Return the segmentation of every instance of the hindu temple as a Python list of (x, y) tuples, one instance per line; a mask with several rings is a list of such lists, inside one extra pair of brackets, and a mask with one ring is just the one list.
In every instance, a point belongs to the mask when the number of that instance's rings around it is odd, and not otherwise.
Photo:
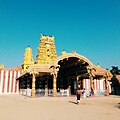
[[(16, 75), (16, 80), (15, 85), (18, 86), (19, 90), (17, 89), (18, 93), (22, 94), (22, 95), (35, 97), (36, 96), (68, 96), (75, 95), (77, 89), (79, 85), (82, 91), (84, 89), (86, 92), (86, 96), (90, 94), (95, 95), (108, 95), (111, 91), (111, 86), (109, 80), (111, 79), (112, 75), (109, 70), (102, 68), (98, 65), (97, 66), (95, 65), (88, 59), (86, 57), (79, 54), (74, 51), (70, 52), (72, 53), (67, 53), (66, 51), (62, 51), (60, 56), (57, 56), (54, 38), (54, 36), (45, 35), (41, 34), (40, 38), (40, 42), (38, 46), (38, 52), (35, 60), (33, 59), (32, 50), (29, 45), (25, 50), (22, 66), (21, 64), (21, 70), (19, 69), (20, 73)], [(9, 81), (9, 75), (7, 75), (8, 79), (5, 78), (5, 80)], [(3, 78), (1, 77), (4, 82), (4, 76)], [(2, 93), (2, 89), (1, 87), (1, 91)], [(0, 74), (1, 76), (1, 71)]]
[(90, 90), (94, 95), (101, 94), (109, 94), (110, 90), (110, 85), (109, 81), (112, 76), (112, 74), (107, 70), (102, 68), (98, 65), (96, 66), (89, 60), (85, 57), (73, 51), (70, 53), (63, 51), (60, 56), (57, 56), (56, 51), (54, 39), (54, 36), (50, 36), (44, 35), (41, 34), (40, 39), (40, 43), (38, 47), (38, 52), (36, 56), (36, 60), (34, 61), (32, 56), (32, 50), (30, 47), (26, 48), (24, 56), (24, 58), (22, 66), (22, 70), (23, 72), (17, 80), (19, 81), (19, 85), (20, 93), (24, 95), (31, 96), (68, 96), (76, 94), (76, 91), (79, 84), (82, 91), (84, 89), (86, 90), (86, 94), (89, 94)]

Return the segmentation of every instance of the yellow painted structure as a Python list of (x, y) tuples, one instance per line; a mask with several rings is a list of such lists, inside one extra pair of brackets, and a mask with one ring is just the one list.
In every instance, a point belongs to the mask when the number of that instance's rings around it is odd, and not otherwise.
[(32, 53), (32, 49), (29, 47), (27, 48), (26, 48), (24, 56), (24, 58), (22, 66), (22, 70), (24, 71), (28, 69), (31, 65), (34, 65), (34, 62)]
[(36, 57), (36, 62), (34, 63), (39, 64), (48, 64), (56, 59), (57, 55), (56, 54), (56, 50), (54, 42), (54, 36), (50, 36), (42, 35), (41, 33), (40, 39), (40, 43), (38, 47), (38, 53)]

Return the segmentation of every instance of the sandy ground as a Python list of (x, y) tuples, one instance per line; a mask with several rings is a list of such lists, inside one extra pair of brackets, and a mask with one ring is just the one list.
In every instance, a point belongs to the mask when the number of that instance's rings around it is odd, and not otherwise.
[(74, 102), (76, 102), (76, 97), (45, 97), (33, 98), (29, 98), (24, 96), (18, 95), (1, 95), (0, 98), (0, 120), (120, 120), (120, 96), (111, 96), (107, 97), (107, 96), (94, 97), (83, 99), (81, 99), (81, 103), (78, 105)]

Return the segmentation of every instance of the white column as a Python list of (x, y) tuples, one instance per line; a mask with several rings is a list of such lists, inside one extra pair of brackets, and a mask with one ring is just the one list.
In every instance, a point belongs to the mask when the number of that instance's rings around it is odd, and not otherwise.
[(89, 79), (86, 79), (86, 88), (88, 91), (89, 87), (88, 85), (89, 85), (88, 81), (89, 83)]
[(3, 84), (3, 80), (4, 72), (5, 71), (1, 70), (1, 74), (0, 81), (0, 93), (2, 93)]
[(96, 79), (94, 79), (94, 88), (96, 91)]
[[(19, 80), (17, 80), (16, 92), (17, 93), (19, 93)], [(20, 71), (18, 71), (18, 76), (17, 77), (21, 76), (20, 75)]]
[(4, 89), (4, 93), (7, 93), (8, 83), (8, 71), (6, 71), (5, 74), (5, 80)]
[(16, 71), (14, 71), (14, 75), (13, 82), (13, 93), (15, 93), (15, 88), (16, 76)]
[(10, 71), (10, 78), (9, 89), (9, 93), (11, 93), (12, 85), (12, 75), (13, 71)]
[(103, 80), (100, 80), (100, 90), (103, 90)]

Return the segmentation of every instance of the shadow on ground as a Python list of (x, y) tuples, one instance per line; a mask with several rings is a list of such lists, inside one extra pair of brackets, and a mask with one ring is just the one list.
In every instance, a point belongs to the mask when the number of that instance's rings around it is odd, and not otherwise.
[(115, 107), (119, 109), (120, 109), (120, 103), (118, 103)]
[(78, 105), (77, 102), (69, 101), (69, 103), (74, 103), (72, 104)]

